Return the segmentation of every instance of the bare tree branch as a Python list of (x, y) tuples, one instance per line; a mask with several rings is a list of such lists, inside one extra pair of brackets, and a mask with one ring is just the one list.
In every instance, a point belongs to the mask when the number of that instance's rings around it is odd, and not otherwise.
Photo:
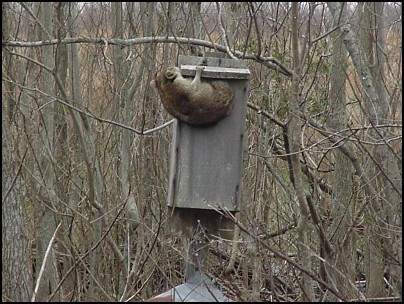
[[(104, 45), (107, 43), (110, 45), (114, 45), (129, 46), (148, 43), (172, 43), (203, 46), (209, 48), (215, 49), (222, 52), (227, 52), (227, 47), (216, 43), (204, 40), (184, 37), (167, 37), (161, 36), (126, 39), (112, 38), (114, 39), (102, 38), (92, 38), (79, 36), (81, 37), (67, 38), (62, 40), (56, 39), (41, 41), (28, 42), (18, 41), (2, 41), (2, 46), (19, 47), (39, 47), (48, 45), (61, 44), (83, 43), (88, 44), (97, 44)], [(288, 77), (291, 77), (292, 72), (287, 68), (277, 59), (273, 57), (262, 57), (258, 58), (257, 55), (249, 54), (243, 55), (243, 52), (239, 51), (234, 51), (234, 55), (239, 57), (239, 59), (247, 59), (256, 61), (270, 68), (275, 70)]]

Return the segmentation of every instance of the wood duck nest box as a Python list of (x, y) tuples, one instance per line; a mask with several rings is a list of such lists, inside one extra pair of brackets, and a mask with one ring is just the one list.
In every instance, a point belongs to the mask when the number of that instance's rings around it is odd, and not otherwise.
[[(229, 211), (239, 211), (241, 173), (243, 156), (244, 141), (244, 124), (247, 105), (249, 70), (244, 66), (242, 61), (230, 59), (206, 57), (206, 66), (202, 69), (196, 68), (202, 58), (193, 56), (179, 56), (180, 69), (174, 69), (168, 74), (173, 73), (178, 77), (178, 72), (184, 79), (195, 76), (196, 71), (202, 75), (199, 83), (208, 84), (210, 102), (222, 103), (217, 107), (219, 115), (210, 114), (214, 119), (202, 128), (199, 123), (193, 124), (195, 117), (186, 117), (185, 113), (180, 114), (173, 128), (173, 136), (171, 148), (169, 181), (168, 206), (178, 208), (205, 209), (221, 209)], [(222, 96), (214, 96), (218, 89), (219, 83)], [(191, 84), (193, 80), (187, 80), (187, 85)], [(209, 120), (205, 116), (203, 120)]]

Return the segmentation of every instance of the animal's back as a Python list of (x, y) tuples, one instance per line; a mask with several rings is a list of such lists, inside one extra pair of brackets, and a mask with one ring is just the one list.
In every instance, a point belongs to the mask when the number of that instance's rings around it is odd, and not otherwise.
[(191, 80), (182, 78), (171, 80), (164, 77), (165, 73), (161, 72), (156, 75), (156, 84), (164, 107), (169, 113), (180, 120), (192, 125), (209, 125), (217, 122), (229, 114), (233, 106), (233, 94), (231, 89), (228, 84), (222, 81), (202, 82), (195, 84), (191, 84)]

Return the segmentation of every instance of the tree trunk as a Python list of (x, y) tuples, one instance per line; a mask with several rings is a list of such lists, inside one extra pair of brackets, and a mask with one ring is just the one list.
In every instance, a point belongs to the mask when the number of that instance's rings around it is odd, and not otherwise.
[[(294, 183), (294, 187), (299, 204), (300, 214), (297, 230), (298, 234), (299, 262), (303, 267), (311, 271), (311, 257), (309, 239), (310, 230), (309, 223), (309, 212), (303, 186), (301, 167), (299, 159), (299, 154), (297, 153), (300, 149), (301, 127), (298, 122), (299, 110), (299, 100), (300, 68), (298, 43), (298, 26), (299, 4), (293, 1), (291, 14), (292, 36), (293, 67), (294, 71), (292, 78), (290, 102), (289, 103), (289, 114), (288, 135), (290, 151), (290, 156)], [(307, 274), (301, 274), (300, 284), (302, 291), (302, 301), (314, 301), (315, 297), (313, 287), (313, 281)]]
[[(352, 229), (355, 202), (352, 198), (352, 190), (353, 186), (352, 182), (353, 174), (352, 165), (349, 159), (339, 150), (335, 149), (332, 153), (335, 165), (335, 170), (331, 179), (331, 183), (333, 188), (333, 195), (331, 199), (331, 214), (332, 224), (329, 230), (330, 239), (333, 246), (334, 252), (326, 255), (328, 281), (336, 287), (346, 299), (353, 299), (357, 294), (354, 286), (355, 278), (355, 264), (354, 237)], [(346, 87), (347, 59), (347, 53), (343, 43), (341, 35), (337, 32), (331, 33), (332, 54), (330, 76), (330, 84), (329, 99), (330, 109), (329, 118), (327, 125), (331, 131), (337, 132), (347, 127), (346, 99), (345, 93)], [(342, 13), (342, 20), (333, 19), (332, 28), (341, 23), (345, 22), (345, 13)], [(329, 294), (327, 300), (332, 301), (337, 300), (333, 294)], [(344, 145), (351, 145), (347, 141)]]
[[(66, 147), (68, 147), (68, 136), (67, 122), (63, 105), (55, 102), (54, 106), (55, 116), (54, 114), (55, 123), (55, 159), (58, 165), (54, 167), (57, 178), (56, 189), (58, 197), (69, 206), (74, 206), (74, 200), (70, 200), (68, 187), (69, 179), (73, 177), (66, 173), (70, 171), (69, 162), (69, 158), (66, 157)], [(60, 271), (62, 278), (72, 266), (73, 262), (70, 253), (72, 249), (68, 235), (68, 231), (66, 228), (70, 226), (72, 219), (64, 216), (60, 218), (63, 223), (59, 233), (61, 240), (65, 246), (60, 246), (59, 250), (66, 258), (60, 266)], [(66, 91), (67, 85), (68, 57), (67, 49), (67, 45), (59, 44), (55, 50), (55, 72), (58, 76), (62, 85)], [(59, 2), (55, 4), (55, 14), (56, 20), (55, 25), (57, 28), (56, 34), (58, 39), (64, 39), (67, 35), (67, 24), (66, 13), (69, 7), (68, 3), (64, 2)], [(72, 272), (61, 288), (61, 301), (70, 299), (65, 297), (74, 293), (74, 277)], [(56, 86), (56, 94), (58, 98), (62, 98), (62, 94)]]
[[(20, 164), (13, 159), (12, 155), (12, 125), (13, 107), (10, 105), (14, 91), (11, 86), (5, 84), (2, 88), (2, 301), (20, 302), (29, 301), (32, 290), (32, 274), (30, 263), (28, 248), (28, 241), (24, 225), (24, 220), (22, 206), (19, 193), (21, 193), (21, 177), (15, 175), (20, 174), (18, 168)], [(3, 28), (2, 35), (2, 41), (6, 39), (9, 32), (8, 14), (9, 10), (8, 4), (2, 2), (2, 24)], [(8, 72), (12, 71), (11, 61), (8, 54), (2, 58), (3, 66)], [(10, 92), (8, 97), (5, 92)], [(24, 162), (23, 158), (20, 162)]]
[[(38, 152), (40, 161), (40, 168), (46, 189), (40, 187), (39, 194), (44, 201), (54, 209), (57, 205), (57, 201), (55, 180), (55, 176), (53, 167), (54, 163), (54, 132), (55, 128), (54, 115), (54, 104), (49, 97), (43, 97), (42, 105), (46, 105), (40, 115), (41, 126), (40, 133), (40, 140), (38, 148)], [(40, 218), (37, 246), (38, 261), (36, 268), (37, 272), (36, 279), (38, 277), (45, 253), (49, 243), (56, 228), (55, 215), (49, 208), (42, 206), (42, 214)], [(46, 265), (37, 296), (37, 300), (46, 301), (49, 295), (54, 291), (57, 281), (57, 273), (55, 266), (54, 256), (52, 253), (46, 262)], [(39, 35), (41, 40), (50, 39), (50, 33), (52, 33), (53, 21), (52, 3), (48, 2), (44, 2), (39, 4), (39, 19), (44, 27), (39, 29)], [(54, 95), (53, 80), (52, 76), (48, 71), (42, 70), (41, 85), (42, 91), (50, 95)], [(53, 46), (46, 46), (42, 49), (42, 53), (39, 60), (47, 67), (53, 68), (54, 64)]]

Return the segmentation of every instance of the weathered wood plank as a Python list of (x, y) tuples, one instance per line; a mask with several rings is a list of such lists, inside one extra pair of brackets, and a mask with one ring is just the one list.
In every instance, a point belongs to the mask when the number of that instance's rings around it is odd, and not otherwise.
[[(248, 79), (250, 74), (249, 69), (243, 68), (229, 68), (221, 67), (205, 66), (205, 67), (202, 73), (202, 78), (206, 78), (229, 79)], [(184, 76), (194, 76), (196, 69), (197, 65), (181, 65), (181, 74)]]
[[(236, 60), (228, 58), (210, 57), (202, 57), (194, 56), (180, 55), (178, 61), (179, 65), (202, 65), (215, 67), (236, 68), (247, 68), (244, 61), (240, 60)], [(207, 56), (209, 56), (209, 53), (207, 53)]]

